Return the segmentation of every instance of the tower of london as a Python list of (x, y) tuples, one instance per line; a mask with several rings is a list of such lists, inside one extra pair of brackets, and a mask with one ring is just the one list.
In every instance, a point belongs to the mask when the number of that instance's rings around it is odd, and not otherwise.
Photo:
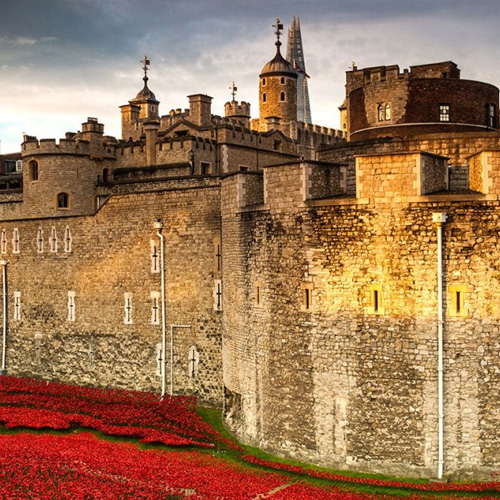
[(340, 105), (341, 131), (306, 122), (303, 108), (298, 120), (298, 70), (282, 53), (280, 37), (283, 27), (276, 21), (276, 41), (262, 57), (263, 67), (254, 69), (259, 98), (258, 116), (253, 117), (250, 103), (231, 97), (222, 116), (212, 114), (212, 97), (202, 93), (187, 96), (186, 106), (162, 114), (159, 90), (148, 77), (149, 59), (143, 58), (144, 77), (137, 94), (121, 105), (122, 137), (110, 137), (97, 117), (88, 117), (77, 131), (56, 139), (23, 135), (20, 154), (0, 156), (0, 269), (2, 273), (2, 373), (90, 385), (196, 396), (200, 403), (222, 407), (225, 426), (241, 441), (284, 456), (329, 467), (421, 477), (486, 478), (500, 466), (500, 367), (497, 354), (500, 346), (500, 170), (499, 91), (495, 85), (463, 79), (456, 63), (449, 61), (402, 68), (396, 65), (349, 69), (346, 73), (346, 96)]

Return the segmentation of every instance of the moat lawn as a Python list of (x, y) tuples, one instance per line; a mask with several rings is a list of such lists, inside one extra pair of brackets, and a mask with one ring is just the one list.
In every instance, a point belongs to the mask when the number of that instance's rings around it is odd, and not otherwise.
[(218, 410), (196, 409), (194, 399), (183, 397), (166, 397), (161, 402), (155, 394), (129, 391), (94, 389), (12, 377), (0, 377), (0, 499), (28, 499), (47, 500), (140, 499), (297, 500), (345, 500), (406, 498), (411, 500), (438, 498), (500, 498), (500, 483), (433, 483), (421, 480), (398, 480), (381, 476), (334, 472), (278, 459), (261, 451), (239, 445), (224, 431)]

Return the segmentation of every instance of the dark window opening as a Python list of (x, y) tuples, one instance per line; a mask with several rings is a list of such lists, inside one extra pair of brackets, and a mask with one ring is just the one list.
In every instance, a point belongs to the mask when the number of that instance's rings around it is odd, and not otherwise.
[(374, 290), (373, 293), (373, 308), (374, 312), (378, 312), (379, 311), (380, 303), (379, 292), (378, 290)]
[(211, 164), (207, 162), (202, 162), (200, 163), (201, 175), (206, 175), (211, 174)]
[(57, 208), (59, 209), (64, 208), (68, 208), (69, 206), (69, 195), (66, 193), (59, 193), (57, 196)]
[(262, 95), (262, 102), (264, 102), (265, 104), (266, 100), (266, 95), (264, 92)]
[(32, 181), (37, 181), (38, 179), (38, 163), (35, 161), (31, 161), (29, 165), (30, 167), (30, 176)]
[(283, 77), (281, 77), (281, 82), (280, 80), (281, 84), (283, 84), (285, 83), (285, 78)]
[(461, 304), (462, 300), (460, 291), (456, 291), (455, 294), (455, 303), (456, 313), (459, 314), (460, 314), (462, 309)]
[(285, 101), (285, 92), (281, 92), (280, 95), (280, 101)]

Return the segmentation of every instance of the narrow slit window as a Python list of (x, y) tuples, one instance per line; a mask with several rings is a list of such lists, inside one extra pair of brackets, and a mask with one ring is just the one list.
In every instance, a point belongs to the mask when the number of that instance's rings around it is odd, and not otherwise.
[(70, 226), (66, 226), (64, 236), (64, 251), (69, 254), (72, 250), (72, 238), (71, 231), (69, 227)]
[(159, 325), (160, 323), (160, 293), (158, 292), (151, 292), (151, 324), (154, 325)]
[(160, 271), (160, 255), (159, 250), (158, 241), (154, 239), (150, 239), (151, 259), (151, 273), (159, 273)]
[(221, 273), (222, 269), (222, 254), (221, 239), (220, 235), (219, 235), (214, 238), (213, 243), (214, 268), (214, 272), (218, 275)]
[(189, 368), (188, 372), (190, 377), (195, 377), (198, 373), (199, 358), (199, 354), (197, 349), (196, 346), (191, 346), (189, 350), (189, 354), (188, 358)]
[(379, 312), (379, 299), (380, 301), (379, 295), (379, 291), (377, 290), (373, 290), (373, 309), (375, 313)]
[(67, 305), (68, 309), (68, 315), (67, 320), (73, 323), (76, 319), (75, 300), (75, 292), (73, 291), (68, 291), (68, 301)]
[(219, 311), (223, 310), (222, 309), (222, 284), (221, 280), (215, 280), (213, 293), (214, 303), (214, 310)]
[(450, 316), (455, 316), (466, 317), (469, 313), (466, 302), (466, 296), (469, 288), (465, 285), (450, 285), (449, 290), (448, 307), (448, 312)]
[(43, 253), (44, 249), (43, 231), (44, 230), (40, 227), (37, 232), (37, 253)]
[(266, 103), (266, 93), (263, 93), (262, 96), (262, 102), (265, 103)]
[(280, 101), (284, 102), (286, 100), (286, 96), (285, 92), (281, 92), (280, 95)]
[(255, 300), (256, 306), (260, 306), (261, 304), (261, 289), (260, 285), (256, 285), (255, 295), (256, 297), (256, 302)]
[(132, 294), (130, 293), (125, 293), (124, 296), (124, 324), (131, 324), (133, 323), (132, 316)]
[(382, 286), (378, 284), (373, 284), (375, 285), (370, 285), (369, 292), (369, 302), (368, 313), (374, 314), (383, 315), (385, 312), (383, 296), (382, 290)]
[(311, 301), (313, 300), (312, 291), (313, 288), (311, 283), (305, 283), (307, 284), (303, 284), (301, 288), (302, 292), (302, 296), (301, 311), (306, 312), (310, 312), (312, 309), (313, 302)]
[(19, 232), (18, 228), (14, 228), (13, 233), (12, 241), (13, 249), (13, 253), (15, 254), (19, 254), (20, 252), (20, 245)]
[(6, 254), (7, 252), (7, 237), (6, 230), (2, 230), (1, 237), (1, 242), (0, 240), (1, 246), (1, 252), (2, 254)]
[(57, 231), (55, 227), (51, 227), (51, 234), (49, 239), (50, 251), (52, 253), (57, 253), (58, 249)]
[(15, 291), (14, 294), (14, 312), (13, 317), (14, 321), (19, 321), (21, 318), (21, 292), (19, 291)]

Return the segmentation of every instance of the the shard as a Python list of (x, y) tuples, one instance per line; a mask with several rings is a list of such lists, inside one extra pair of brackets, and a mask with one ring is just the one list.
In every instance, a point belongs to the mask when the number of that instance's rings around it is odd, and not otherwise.
[(297, 120), (308, 123), (312, 123), (311, 119), (311, 115), (307, 80), (309, 77), (306, 72), (305, 62), (302, 41), (300, 26), (300, 19), (294, 16), (288, 31), (287, 52), (286, 58), (293, 66), (298, 73), (297, 92)]

